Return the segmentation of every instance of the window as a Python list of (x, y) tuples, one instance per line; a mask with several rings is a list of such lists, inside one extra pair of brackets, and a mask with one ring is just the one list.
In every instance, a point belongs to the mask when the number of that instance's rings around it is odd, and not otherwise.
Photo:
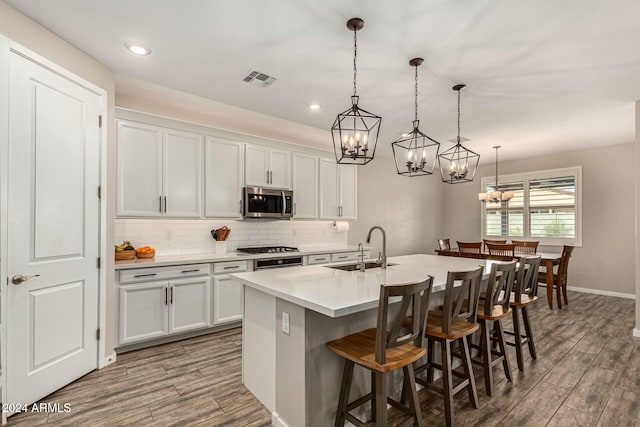
[[(482, 208), (482, 235), (486, 238), (498, 237), (540, 241), (544, 245), (559, 245), (566, 244), (581, 245), (581, 167), (500, 176), (500, 191), (514, 191), (514, 196), (510, 201), (495, 203), (485, 202)], [(494, 191), (494, 177), (485, 177), (481, 180), (483, 191)]]

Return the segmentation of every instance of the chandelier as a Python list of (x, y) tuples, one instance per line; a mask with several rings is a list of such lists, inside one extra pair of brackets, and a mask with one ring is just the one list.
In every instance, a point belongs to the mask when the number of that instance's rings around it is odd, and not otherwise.
[(419, 130), (418, 109), (418, 67), (425, 61), (421, 58), (414, 58), (409, 63), (410, 66), (415, 67), (415, 92), (414, 101), (415, 111), (413, 123), (413, 130), (407, 133), (392, 143), (392, 148), (398, 174), (411, 177), (414, 176), (431, 175), (434, 171), (440, 144)]
[(351, 98), (351, 108), (337, 115), (331, 130), (337, 164), (349, 164), (364, 165), (373, 160), (381, 121), (381, 117), (359, 108), (358, 104), (359, 96), (357, 96), (357, 68), (356, 64), (357, 54), (357, 32), (364, 27), (364, 21), (359, 18), (352, 18), (347, 23), (347, 28), (354, 33), (353, 78), (353, 94)]
[(440, 171), (443, 182), (453, 184), (473, 181), (476, 172), (480, 157), (480, 155), (468, 149), (461, 144), (460, 129), (460, 92), (466, 86), (463, 84), (454, 85), (452, 89), (458, 93), (458, 97), (457, 112), (458, 116), (457, 123), (457, 134), (456, 145), (438, 156), (440, 167)]
[(483, 193), (478, 193), (478, 199), (483, 202), (498, 203), (503, 201), (506, 202), (514, 197), (514, 191), (500, 191), (498, 183), (498, 150), (501, 146), (498, 145), (493, 147), (496, 151), (496, 160), (495, 171), (496, 169), (494, 191)]

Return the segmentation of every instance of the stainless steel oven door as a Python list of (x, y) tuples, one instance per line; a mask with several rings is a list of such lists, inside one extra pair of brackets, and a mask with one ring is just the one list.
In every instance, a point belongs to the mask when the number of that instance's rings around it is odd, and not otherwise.
[(245, 187), (243, 198), (243, 216), (247, 218), (267, 218), (286, 219), (292, 217), (293, 192), (288, 190), (267, 189), (258, 187)]

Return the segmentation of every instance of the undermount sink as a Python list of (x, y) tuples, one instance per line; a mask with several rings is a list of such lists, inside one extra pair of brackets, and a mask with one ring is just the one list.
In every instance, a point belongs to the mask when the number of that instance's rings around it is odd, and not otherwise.
[[(359, 270), (360, 266), (359, 263), (354, 263), (352, 264), (341, 265), (331, 266), (327, 266), (330, 268), (337, 269), (345, 271), (354, 271)], [(365, 269), (379, 268), (383, 265), (381, 263), (373, 261), (371, 262), (365, 262)], [(398, 264), (391, 263), (387, 263), (387, 266), (392, 266)]]

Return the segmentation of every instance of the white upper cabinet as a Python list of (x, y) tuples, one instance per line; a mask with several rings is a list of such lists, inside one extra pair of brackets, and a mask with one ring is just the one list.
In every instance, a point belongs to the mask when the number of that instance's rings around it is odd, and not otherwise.
[(117, 200), (116, 205), (117, 215), (126, 216), (162, 216), (162, 128), (133, 122), (118, 121), (117, 126)]
[(202, 137), (195, 134), (126, 121), (118, 121), (117, 148), (117, 216), (127, 216), (148, 217), (152, 216), (201, 217), (202, 193)]
[(205, 217), (217, 217), (240, 218), (242, 214), (242, 192), (243, 144), (218, 138), (207, 137), (206, 142), (205, 169), (206, 173), (205, 188)]
[(293, 153), (293, 190), (294, 194), (293, 217), (299, 219), (316, 219), (318, 216), (318, 158), (314, 156), (310, 156), (297, 153)]
[(332, 159), (320, 159), (320, 219), (357, 219), (357, 171), (356, 166), (350, 165), (339, 165)]
[(254, 145), (246, 145), (245, 152), (245, 186), (268, 187), (286, 189), (291, 189), (291, 152), (286, 150), (272, 149), (267, 147)]
[(163, 185), (164, 189), (163, 202), (165, 215), (177, 217), (200, 217), (202, 202), (201, 198), (202, 190), (202, 137), (198, 135), (174, 130), (164, 130), (164, 165)]

